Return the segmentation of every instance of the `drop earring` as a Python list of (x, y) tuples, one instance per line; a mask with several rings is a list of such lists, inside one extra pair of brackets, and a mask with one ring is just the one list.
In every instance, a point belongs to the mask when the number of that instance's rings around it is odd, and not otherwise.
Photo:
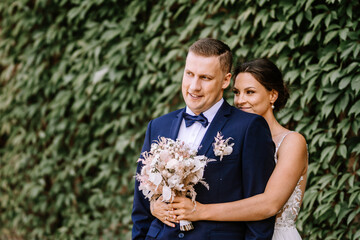
[(271, 108), (274, 110), (275, 108), (276, 107), (272, 104)]

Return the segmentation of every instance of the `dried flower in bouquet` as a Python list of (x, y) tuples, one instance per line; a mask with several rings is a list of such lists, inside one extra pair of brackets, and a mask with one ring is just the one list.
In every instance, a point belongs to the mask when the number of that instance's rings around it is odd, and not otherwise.
[(233, 147), (234, 143), (229, 144), (229, 142), (232, 138), (230, 137), (226, 139), (222, 139), (225, 137), (219, 132), (218, 131), (216, 138), (215, 136), (215, 141), (213, 144), (214, 152), (215, 156), (220, 156), (220, 161), (222, 161), (223, 156), (229, 155), (231, 154), (233, 150), (232, 145)]
[[(189, 196), (195, 202), (196, 193), (193, 187), (199, 182), (209, 189), (208, 185), (203, 179), (204, 169), (206, 165), (210, 160), (204, 155), (197, 156), (197, 150), (195, 150), (180, 140), (175, 140), (163, 137), (159, 137), (159, 140), (152, 144), (149, 152), (142, 153), (143, 158), (138, 159), (143, 165), (141, 173), (136, 175), (136, 179), (140, 182), (139, 190), (143, 192), (144, 196), (151, 201), (155, 200), (162, 195), (164, 201), (168, 202), (172, 202), (175, 196)], [(193, 229), (191, 222), (185, 221), (180, 221), (180, 229), (184, 231)]]

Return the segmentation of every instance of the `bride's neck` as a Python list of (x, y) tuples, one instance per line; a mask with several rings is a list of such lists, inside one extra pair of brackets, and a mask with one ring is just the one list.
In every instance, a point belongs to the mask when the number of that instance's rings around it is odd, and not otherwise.
[(268, 124), (270, 129), (273, 140), (275, 138), (285, 130), (287, 130), (282, 126), (281, 126), (279, 122), (278, 122), (273, 114), (273, 113), (269, 114), (268, 114), (265, 116), (264, 117)]

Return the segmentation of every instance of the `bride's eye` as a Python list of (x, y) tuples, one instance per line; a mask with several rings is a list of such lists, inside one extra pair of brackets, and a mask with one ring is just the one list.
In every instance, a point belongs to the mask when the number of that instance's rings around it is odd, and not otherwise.
[(233, 89), (233, 93), (236, 95), (240, 94), (239, 93), (239, 91), (235, 89)]
[(251, 95), (251, 94), (256, 93), (252, 90), (248, 90), (247, 89), (246, 94)]

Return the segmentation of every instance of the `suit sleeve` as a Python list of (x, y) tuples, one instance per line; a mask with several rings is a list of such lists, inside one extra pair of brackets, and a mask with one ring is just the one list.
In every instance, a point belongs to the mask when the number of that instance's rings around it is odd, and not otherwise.
[[(132, 233), (132, 240), (138, 240), (145, 239), (146, 236), (152, 221), (155, 220), (151, 213), (150, 208), (150, 204), (149, 200), (145, 198), (145, 197), (141, 191), (139, 191), (139, 181), (135, 179), (135, 184), (133, 204), (132, 217), (133, 224)], [(150, 151), (151, 143), (151, 125), (152, 121), (150, 121), (148, 125), (144, 142), (141, 152)], [(140, 161), (137, 166), (137, 173), (140, 173), (142, 165)]]
[[(267, 182), (270, 177), (275, 166), (274, 157), (274, 144), (272, 140), (270, 131), (267, 123), (263, 117), (257, 116), (249, 125), (245, 134), (244, 145), (242, 159), (242, 173), (243, 179), (244, 199), (260, 193), (264, 192)], [(245, 239), (249, 240), (252, 239), (272, 239), (274, 228), (275, 216), (267, 219), (259, 221), (246, 222), (246, 232)]]

